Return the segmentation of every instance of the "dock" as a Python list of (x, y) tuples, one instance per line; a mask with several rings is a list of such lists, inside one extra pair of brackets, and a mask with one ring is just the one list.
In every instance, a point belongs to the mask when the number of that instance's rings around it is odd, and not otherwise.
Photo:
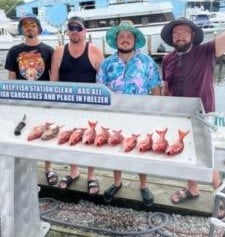
[[(199, 183), (200, 194), (199, 198), (175, 206), (170, 200), (170, 195), (175, 191), (186, 186), (186, 182), (179, 180), (169, 180), (164, 178), (148, 176), (148, 186), (154, 194), (155, 202), (154, 207), (148, 211), (158, 211), (191, 215), (196, 215), (208, 217), (212, 216), (213, 202), (213, 189), (211, 185)], [(123, 172), (123, 188), (115, 195), (115, 202), (130, 203), (135, 202), (137, 207), (143, 208), (139, 187), (138, 175)], [(100, 191), (98, 196), (90, 198), (87, 200), (95, 202), (96, 199), (103, 201), (102, 197), (104, 190), (110, 186), (113, 182), (113, 171), (107, 170), (96, 169), (95, 174), (100, 184)], [(45, 178), (43, 162), (38, 162), (38, 183), (41, 187), (41, 189), (47, 189), (50, 197), (62, 199), (64, 191), (60, 190), (57, 185), (49, 187)], [(71, 198), (74, 194), (79, 193), (87, 194), (87, 169), (81, 166), (80, 171), (80, 178), (68, 188)], [(68, 175), (70, 168), (68, 164), (55, 164), (54, 162), (53, 167), (58, 175), (60, 180), (64, 175)], [(65, 236), (58, 233), (65, 232), (65, 228), (53, 225), (47, 237), (56, 237)], [(74, 230), (71, 236), (91, 236), (84, 231), (78, 230)], [(66, 200), (72, 201), (68, 196)], [(113, 201), (112, 205), (116, 205)], [(45, 196), (47, 196), (45, 190)], [(95, 235), (99, 237), (101, 235)]]

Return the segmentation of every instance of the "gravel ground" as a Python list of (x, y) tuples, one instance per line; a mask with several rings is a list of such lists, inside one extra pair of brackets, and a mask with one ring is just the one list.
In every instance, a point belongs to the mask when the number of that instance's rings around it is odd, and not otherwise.
[[(40, 205), (41, 215), (44, 221), (50, 221), (53, 223), (60, 223), (64, 226), (67, 226), (71, 228), (77, 228), (81, 227), (87, 231), (95, 232), (105, 236), (130, 236), (157, 237), (161, 236), (168, 237), (201, 237), (208, 236), (210, 227), (209, 218), (198, 216), (190, 216), (188, 215), (184, 216), (176, 214), (168, 214), (161, 212), (154, 212), (136, 211), (132, 209), (112, 207), (113, 206), (97, 205), (88, 201), (81, 200), (78, 204), (57, 201), (53, 199), (44, 198), (40, 200)], [(225, 229), (217, 227), (214, 232), (214, 237), (224, 237)]]

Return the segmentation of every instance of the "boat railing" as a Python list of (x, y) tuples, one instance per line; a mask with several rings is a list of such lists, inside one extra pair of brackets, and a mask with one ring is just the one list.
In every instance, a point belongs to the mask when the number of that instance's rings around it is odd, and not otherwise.
[(143, 3), (143, 4), (147, 2), (149, 2), (149, 0), (110, 0), (105, 3), (105, 4), (103, 3), (99, 6), (97, 8), (95, 3), (87, 2), (89, 3), (85, 3), (85, 2), (81, 5), (80, 5), (78, 10), (86, 10), (91, 9), (102, 8), (114, 5), (118, 5), (130, 3)]
[(128, 3), (139, 3), (150, 2), (147, 0), (110, 0), (112, 1), (109, 0), (108, 3), (108, 5), (114, 5)]

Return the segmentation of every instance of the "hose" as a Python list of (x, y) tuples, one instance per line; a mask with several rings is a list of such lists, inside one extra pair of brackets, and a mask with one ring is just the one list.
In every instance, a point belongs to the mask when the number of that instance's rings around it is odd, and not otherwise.
[[(44, 216), (46, 214), (51, 212), (59, 207), (58, 203), (55, 199), (51, 198), (41, 198), (40, 200), (41, 202), (45, 202), (52, 203), (53, 205), (54, 206), (44, 211), (41, 211), (41, 218), (42, 220), (56, 224), (64, 225), (75, 228), (84, 229), (91, 231), (95, 231), (100, 232), (106, 234), (110, 234), (120, 236), (138, 236), (155, 232), (160, 234), (163, 237), (173, 237), (170, 235), (166, 234), (161, 231), (167, 224), (169, 220), (168, 215), (160, 212), (156, 212), (152, 214), (150, 214), (147, 220), (148, 225), (152, 228), (150, 229), (143, 230), (139, 231), (135, 231), (125, 232), (111, 230), (103, 228), (87, 226), (85, 226), (77, 224), (68, 223), (64, 221), (55, 220), (55, 219)], [(156, 217), (161, 220), (159, 225), (155, 226), (154, 221), (153, 221)]]

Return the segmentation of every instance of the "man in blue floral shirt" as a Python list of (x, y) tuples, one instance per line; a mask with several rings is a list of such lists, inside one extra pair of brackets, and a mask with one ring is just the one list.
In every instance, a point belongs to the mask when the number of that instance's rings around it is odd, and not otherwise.
[[(119, 26), (115, 26), (109, 29), (106, 34), (106, 40), (109, 46), (117, 50), (117, 52), (104, 60), (101, 65), (97, 77), (97, 82), (104, 84), (114, 92), (122, 94), (148, 95), (161, 95), (160, 85), (161, 83), (160, 77), (157, 65), (151, 57), (139, 51), (145, 44), (146, 40), (142, 32), (133, 26), (132, 22), (128, 21), (123, 21)], [(149, 208), (154, 203), (154, 199), (153, 195), (147, 186), (147, 178), (146, 174), (139, 174), (140, 184), (140, 189), (144, 205)], [(122, 172), (117, 170), (114, 173), (114, 184), (105, 191), (103, 197), (106, 202), (111, 202), (114, 196), (122, 186)]]

